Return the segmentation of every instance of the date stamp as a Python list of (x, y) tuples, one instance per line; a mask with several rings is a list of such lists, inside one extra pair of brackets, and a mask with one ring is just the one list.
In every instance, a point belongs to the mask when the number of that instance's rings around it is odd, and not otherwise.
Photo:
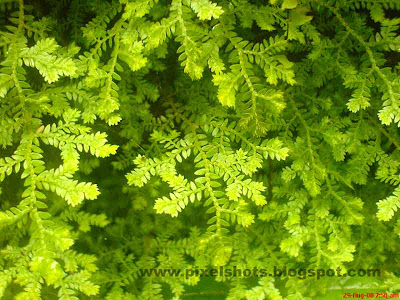
[(352, 298), (357, 299), (373, 299), (371, 298), (380, 299), (396, 299), (396, 298), (400, 299), (400, 294), (398, 293), (388, 293), (385, 292), (381, 293), (344, 293), (343, 298), (347, 298), (348, 299)]

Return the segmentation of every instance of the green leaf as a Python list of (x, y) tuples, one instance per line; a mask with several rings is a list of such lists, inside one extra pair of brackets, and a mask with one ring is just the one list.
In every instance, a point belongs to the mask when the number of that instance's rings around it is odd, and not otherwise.
[(291, 9), (296, 8), (298, 4), (298, 0), (283, 0), (282, 7), (282, 9)]
[(311, 10), (308, 9), (303, 7), (299, 7), (290, 11), (290, 20), (292, 25), (297, 26), (303, 25), (310, 22), (312, 20), (313, 16), (309, 16), (305, 14)]

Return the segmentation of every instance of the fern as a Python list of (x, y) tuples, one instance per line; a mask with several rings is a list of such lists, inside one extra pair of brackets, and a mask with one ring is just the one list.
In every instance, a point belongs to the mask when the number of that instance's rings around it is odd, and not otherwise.
[[(373, 292), (398, 293), (398, 257), (400, 190), (399, 80), (398, 76), (400, 5), (394, 0), (309, 1), (305, 0), (260, 1), (176, 0), (171, 1), (145, 0), (80, 1), (72, 0), (6, 1), (0, 5), (0, 299), (186, 299), (204, 296), (208, 299), (327, 299), (327, 292), (342, 294), (355, 287)], [(293, 270), (320, 270), (381, 269), (381, 277), (296, 276), (286, 273), (269, 276), (282, 267)], [(262, 270), (267, 273), (238, 276), (223, 272), (207, 278), (200, 271), (211, 270)], [(144, 271), (181, 270), (182, 275), (150, 273)]]

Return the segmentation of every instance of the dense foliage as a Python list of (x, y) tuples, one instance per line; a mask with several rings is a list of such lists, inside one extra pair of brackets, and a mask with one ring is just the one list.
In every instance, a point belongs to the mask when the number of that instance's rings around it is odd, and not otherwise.
[[(353, 292), (360, 290), (399, 292), (400, 184), (400, 20), (398, 0), (236, 0), (230, 1), (190, 0), (0, 0), (0, 299), (50, 299), (229, 299), (327, 299), (332, 291)], [(309, 278), (287, 277), (210, 277), (141, 276), (140, 268), (202, 269), (234, 266), (243, 269), (284, 267), (298, 269), (382, 269), (381, 276), (364, 280), (339, 277)]]

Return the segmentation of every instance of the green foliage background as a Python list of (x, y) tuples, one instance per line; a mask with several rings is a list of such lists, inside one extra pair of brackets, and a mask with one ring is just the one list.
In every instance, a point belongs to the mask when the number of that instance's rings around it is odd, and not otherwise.
[[(0, 0), (0, 298), (5, 299), (229, 299), (338, 299), (344, 292), (399, 291), (400, 181), (400, 64), (400, 0), (240, 0), (224, 1), (194, 0), (15, 0)], [(140, 276), (140, 268), (207, 268), (220, 266), (246, 269), (284, 267), (298, 269), (305, 268), (382, 269), (381, 277), (367, 278), (251, 278), (219, 276), (215, 278)]]

